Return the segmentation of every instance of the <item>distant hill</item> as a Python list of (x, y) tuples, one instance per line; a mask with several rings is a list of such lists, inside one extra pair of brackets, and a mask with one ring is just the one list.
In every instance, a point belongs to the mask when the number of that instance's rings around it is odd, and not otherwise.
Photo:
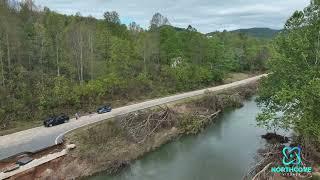
[(160, 27), (160, 29), (167, 28), (172, 28), (177, 31), (179, 32), (182, 31), (187, 31), (187, 29), (173, 26), (171, 25), (164, 25)]
[[(251, 28), (247, 29), (239, 29), (231, 31), (229, 32), (238, 33), (243, 33), (248, 35), (252, 37), (261, 38), (270, 39), (276, 36), (281, 30), (276, 30), (268, 28)], [(208, 33), (207, 35), (213, 35), (217, 32), (210, 32), (212, 33)]]
[(276, 30), (268, 28), (251, 28), (247, 29), (240, 29), (232, 31), (231, 32), (243, 33), (248, 35), (251, 36), (259, 38), (272, 38), (276, 36), (280, 31), (281, 30)]

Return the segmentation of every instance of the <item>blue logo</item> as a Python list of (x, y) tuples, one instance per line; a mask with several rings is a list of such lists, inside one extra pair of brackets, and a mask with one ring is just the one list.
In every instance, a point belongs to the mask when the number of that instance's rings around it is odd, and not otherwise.
[(283, 152), (283, 157), (282, 161), (285, 166), (294, 165), (300, 165), (302, 163), (301, 156), (301, 148), (299, 147), (285, 147), (284, 149), (283, 147), (282, 154)]
[(275, 173), (279, 173), (283, 175), (292, 176), (302, 173), (312, 173), (312, 167), (306, 167), (302, 162), (301, 154), (302, 150), (300, 147), (284, 147), (282, 151), (283, 159), (282, 157), (282, 162), (284, 166), (271, 167), (271, 172)]

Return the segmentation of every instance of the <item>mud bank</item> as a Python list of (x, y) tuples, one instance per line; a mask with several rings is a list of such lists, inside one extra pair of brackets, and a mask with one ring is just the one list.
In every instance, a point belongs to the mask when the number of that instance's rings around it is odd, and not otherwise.
[[(224, 109), (241, 107), (243, 100), (255, 94), (257, 87), (256, 83), (229, 90), (222, 93), (214, 93), (208, 92), (204, 96), (173, 104), (168, 105), (168, 107), (161, 107), (150, 110), (141, 111), (89, 126), (75, 131), (68, 135), (66, 143), (76, 144), (77, 148), (69, 153), (64, 157), (38, 167), (13, 178), (16, 179), (73, 179), (89, 176), (103, 171), (111, 174), (116, 173), (129, 166), (133, 161), (142, 157), (142, 156), (155, 150), (161, 146), (182, 136), (199, 133), (211, 123), (213, 123), (216, 116), (219, 112), (223, 113)], [(140, 126), (144, 128), (136, 128)]]

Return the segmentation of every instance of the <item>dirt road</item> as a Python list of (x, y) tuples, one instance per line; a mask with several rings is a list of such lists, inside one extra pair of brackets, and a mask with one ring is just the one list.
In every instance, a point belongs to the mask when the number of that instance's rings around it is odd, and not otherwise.
[(104, 114), (95, 114), (84, 116), (77, 120), (73, 119), (68, 123), (50, 128), (38, 127), (15, 133), (4, 136), (0, 136), (0, 160), (22, 152), (33, 152), (53, 145), (61, 141), (64, 134), (75, 129), (94, 123), (111, 118), (117, 116), (144, 109), (180, 100), (204, 94), (207, 90), (216, 92), (248, 84), (249, 83), (254, 82), (266, 75), (264, 74), (247, 79), (223, 85), (205, 89), (184, 93), (162, 98), (147, 101), (114, 109), (110, 113)]

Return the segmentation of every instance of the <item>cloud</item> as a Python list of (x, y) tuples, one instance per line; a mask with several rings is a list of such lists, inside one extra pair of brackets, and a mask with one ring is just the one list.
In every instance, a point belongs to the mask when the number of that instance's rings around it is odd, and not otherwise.
[(143, 27), (148, 27), (150, 19), (154, 13), (159, 12), (168, 18), (172, 25), (180, 27), (185, 27), (190, 24), (202, 32), (208, 32), (225, 29), (230, 30), (239, 28), (262, 27), (266, 27), (278, 29), (282, 28), (285, 22), (295, 10), (301, 10), (309, 4), (310, 0), (223, 0), (160, 0), (156, 1), (152, 0), (79, 0), (35, 0), (36, 5), (46, 6), (55, 11), (66, 14), (75, 14), (77, 11), (86, 16), (91, 15), (101, 19), (104, 11), (116, 11), (119, 13), (123, 23), (128, 23), (131, 21), (135, 21)]

